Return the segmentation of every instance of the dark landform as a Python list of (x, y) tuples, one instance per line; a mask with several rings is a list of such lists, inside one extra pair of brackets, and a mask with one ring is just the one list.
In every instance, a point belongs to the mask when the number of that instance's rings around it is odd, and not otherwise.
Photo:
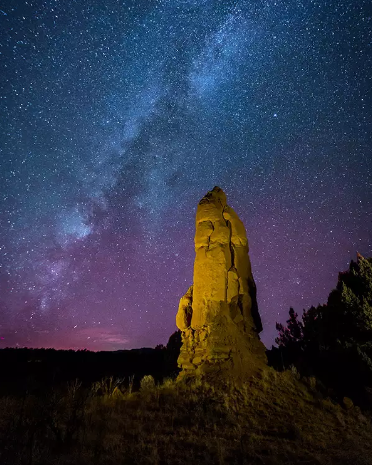
[(78, 380), (85, 386), (89, 386), (93, 383), (103, 379), (113, 377), (123, 383), (134, 382), (134, 386), (138, 389), (140, 380), (146, 375), (151, 375), (158, 383), (167, 377), (175, 377), (178, 373), (177, 360), (180, 344), (180, 335), (177, 331), (170, 339), (166, 346), (159, 345), (158, 348), (145, 348), (128, 350), (93, 352), (86, 350), (69, 350), (17, 348), (0, 349), (0, 361), (1, 371), (0, 394), (6, 395), (13, 394), (21, 395), (39, 393), (43, 393), (50, 388)]

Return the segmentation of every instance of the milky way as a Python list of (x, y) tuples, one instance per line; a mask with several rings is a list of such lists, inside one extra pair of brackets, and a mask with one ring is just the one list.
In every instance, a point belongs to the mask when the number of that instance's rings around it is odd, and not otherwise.
[(197, 201), (215, 185), (222, 187), (246, 226), (264, 331), (262, 337), (267, 347), (275, 341), (275, 321), (285, 321), (290, 305), (298, 311), (325, 301), (330, 290), (335, 286), (338, 272), (345, 270), (357, 251), (368, 257), (372, 252), (372, 7), (370, 1), (279, 0), (275, 1), (182, 0), (32, 1), (7, 1), (0, 12), (1, 107), (0, 232), (0, 347), (17, 346), (109, 350), (165, 344), (174, 330), (178, 301), (192, 282), (194, 219)]

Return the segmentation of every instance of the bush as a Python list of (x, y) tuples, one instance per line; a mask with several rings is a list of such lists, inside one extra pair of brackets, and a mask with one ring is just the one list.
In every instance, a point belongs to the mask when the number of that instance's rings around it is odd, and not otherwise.
[(155, 382), (154, 378), (150, 375), (146, 375), (141, 379), (140, 386), (140, 390), (143, 391), (150, 390), (154, 388), (155, 386)]

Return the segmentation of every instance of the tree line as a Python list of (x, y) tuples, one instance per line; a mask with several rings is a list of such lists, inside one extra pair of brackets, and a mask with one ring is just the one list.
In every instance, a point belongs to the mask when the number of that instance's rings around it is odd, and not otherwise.
[(279, 369), (286, 369), (294, 366), (298, 372), (306, 376), (315, 376), (325, 385), (327, 389), (341, 395), (346, 395), (353, 398), (359, 404), (372, 403), (372, 258), (365, 258), (357, 253), (357, 261), (351, 261), (348, 271), (339, 273), (338, 281), (335, 289), (331, 291), (326, 304), (304, 310), (301, 318), (292, 307), (289, 311), (289, 317), (285, 325), (277, 323), (278, 336), (276, 340), (278, 348), (273, 347), (269, 354), (269, 359), (274, 366)]

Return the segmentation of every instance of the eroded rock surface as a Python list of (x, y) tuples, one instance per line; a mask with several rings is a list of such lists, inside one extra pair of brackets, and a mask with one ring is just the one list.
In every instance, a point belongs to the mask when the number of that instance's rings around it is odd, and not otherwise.
[(221, 377), (225, 376), (243, 379), (261, 369), (266, 363), (265, 347), (259, 339), (258, 333), (263, 329), (256, 302), (256, 288), (252, 274), (246, 232), (243, 224), (234, 210), (227, 205), (225, 193), (218, 186), (203, 197), (199, 203), (196, 215), (195, 256), (193, 284), (181, 299), (176, 319), (177, 326), (182, 332), (183, 343), (178, 361), (179, 365), (182, 369), (180, 377), (210, 374)]

